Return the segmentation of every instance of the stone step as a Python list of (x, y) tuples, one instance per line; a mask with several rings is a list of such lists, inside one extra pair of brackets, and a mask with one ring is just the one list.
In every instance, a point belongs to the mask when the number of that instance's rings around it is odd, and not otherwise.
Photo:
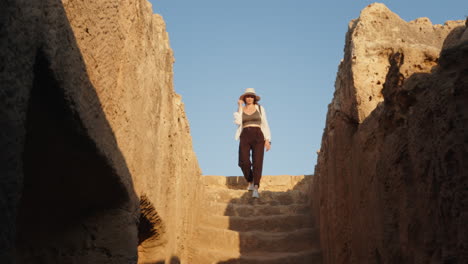
[[(276, 191), (285, 191), (294, 189), (303, 191), (307, 192), (308, 188), (313, 180), (313, 176), (309, 175), (301, 175), (297, 176), (287, 175), (274, 175), (276, 176), (263, 175), (261, 181), (261, 187), (263, 190)], [(232, 176), (228, 177), (224, 176), (202, 176), (202, 180), (205, 186), (209, 186), (243, 190), (247, 188), (247, 183), (243, 176)]]
[(319, 248), (318, 229), (312, 228), (305, 228), (287, 232), (275, 232), (253, 231), (238, 232), (231, 230), (202, 226), (197, 229), (197, 238), (195, 241), (195, 245), (199, 245), (203, 247), (226, 251), (237, 251), (242, 253), (261, 252), (296, 252)]
[(222, 251), (210, 249), (197, 248), (194, 255), (191, 260), (191, 263), (196, 264), (322, 264), (322, 259), (321, 252), (315, 249), (296, 252), (275, 253), (269, 252), (243, 253), (228, 251)]
[(284, 192), (260, 191), (260, 198), (253, 198), (251, 192), (244, 190), (238, 190), (218, 188), (205, 188), (205, 196), (207, 201), (211, 201), (227, 203), (245, 204), (254, 205), (258, 205), (267, 204), (272, 206), (281, 205), (303, 204), (307, 204), (308, 202), (307, 194), (301, 191), (296, 190), (292, 190)]
[(234, 216), (204, 215), (202, 218), (202, 224), (212, 227), (223, 229), (227, 229), (240, 232), (247, 231), (257, 231), (280, 232), (292, 231), (305, 228), (314, 228), (314, 222), (311, 214), (303, 214), (289, 215), (285, 215), (261, 216), (250, 216), (246, 217)]
[(259, 216), (291, 214), (310, 214), (311, 212), (310, 206), (307, 204), (302, 204), (280, 205), (272, 206), (268, 204), (261, 205), (257, 205), (253, 206), (249, 204), (245, 205), (244, 204), (228, 203), (223, 203), (211, 201), (205, 201), (204, 206), (204, 213), (207, 215), (239, 216), (247, 217), (248, 216)]

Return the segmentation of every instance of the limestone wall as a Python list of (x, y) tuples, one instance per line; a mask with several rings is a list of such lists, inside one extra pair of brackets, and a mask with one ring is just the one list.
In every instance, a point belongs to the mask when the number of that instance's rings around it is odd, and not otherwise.
[(153, 13), (151, 6), (146, 0), (109, 0), (97, 1), (57, 0), (35, 1), (11, 0), (1, 4), (0, 53), (2, 60), (0, 70), (2, 89), (0, 96), (0, 111), (3, 131), (0, 136), (2, 151), (0, 170), (2, 175), (1, 200), (1, 263), (10, 263), (16, 255), (18, 263), (69, 263), (136, 263), (138, 254), (140, 263), (154, 263), (170, 259), (183, 261), (187, 254), (186, 248), (194, 227), (193, 210), (198, 203), (196, 192), (200, 171), (192, 146), (189, 126), (181, 99), (173, 90), (173, 54), (162, 17)]
[(319, 215), (321, 242), (325, 263), (463, 263), (468, 261), (466, 250), (468, 244), (467, 213), (468, 159), (467, 129), (468, 125), (467, 93), (468, 81), (468, 35), (464, 21), (450, 21), (443, 25), (434, 25), (425, 17), (406, 23), (382, 4), (372, 4), (363, 10), (359, 18), (350, 22), (346, 40), (344, 60), (340, 64), (336, 80), (334, 98), (329, 106), (324, 134), (316, 168), (313, 189), (313, 203), (315, 214)]

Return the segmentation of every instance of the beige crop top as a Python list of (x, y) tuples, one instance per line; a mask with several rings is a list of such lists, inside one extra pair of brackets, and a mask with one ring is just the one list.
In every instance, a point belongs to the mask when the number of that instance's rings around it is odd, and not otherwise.
[(242, 123), (244, 127), (248, 125), (261, 125), (261, 118), (260, 114), (257, 109), (253, 114), (249, 115), (243, 112), (242, 121)]

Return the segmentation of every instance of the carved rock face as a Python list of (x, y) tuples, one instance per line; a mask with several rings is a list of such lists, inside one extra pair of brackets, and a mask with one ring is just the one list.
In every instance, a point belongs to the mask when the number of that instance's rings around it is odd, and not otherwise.
[(1, 208), (6, 214), (0, 218), (2, 228), (0, 234), (7, 250), (0, 254), (0, 263), (10, 263), (16, 246), (19, 263), (65, 263), (73, 260), (77, 263), (134, 263), (139, 253), (141, 261), (156, 262), (171, 256), (184, 260), (187, 242), (194, 227), (190, 208), (197, 204), (196, 193), (200, 171), (192, 146), (188, 122), (180, 96), (175, 93), (172, 84), (174, 60), (163, 18), (153, 14), (149, 3), (143, 0), (133, 1), (108, 0), (100, 1), (51, 0), (30, 2), (17, 0), (1, 5), (1, 56), (0, 79), (2, 86), (0, 97), (0, 121), (2, 119), (0, 172), (2, 176)]
[(373, 4), (364, 9), (358, 19), (352, 21), (346, 38), (345, 55), (337, 75), (335, 96), (329, 107), (326, 126), (316, 168), (313, 195), (313, 205), (320, 218), (321, 242), (325, 263), (442, 263), (446, 261), (467, 262), (461, 250), (468, 245), (466, 229), (461, 223), (467, 223), (466, 203), (467, 169), (468, 162), (466, 137), (468, 65), (467, 42), (462, 39), (467, 30), (464, 21), (449, 21), (444, 26), (431, 24), (427, 17), (406, 23), (382, 4)]

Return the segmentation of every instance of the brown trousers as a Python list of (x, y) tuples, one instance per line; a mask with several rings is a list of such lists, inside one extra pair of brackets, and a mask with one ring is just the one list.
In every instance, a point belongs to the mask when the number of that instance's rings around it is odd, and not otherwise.
[[(246, 127), (245, 129), (244, 127), (240, 136), (239, 151), (239, 162), (238, 164), (242, 171), (245, 178), (248, 182), (253, 182), (255, 185), (260, 186), (260, 181), (262, 173), (264, 153), (264, 135), (259, 127)], [(250, 156), (252, 151), (252, 161), (251, 163)]]

